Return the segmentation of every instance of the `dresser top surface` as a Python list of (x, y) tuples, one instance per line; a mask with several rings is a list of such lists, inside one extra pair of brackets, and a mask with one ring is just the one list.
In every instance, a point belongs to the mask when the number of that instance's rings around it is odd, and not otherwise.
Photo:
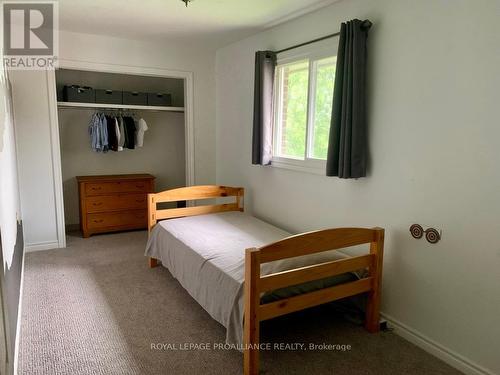
[(126, 180), (149, 179), (155, 179), (155, 176), (148, 174), (122, 174), (120, 175), (102, 175), (80, 176), (76, 176), (77, 182), (89, 182), (100, 181), (113, 180), (111, 181), (118, 180)]

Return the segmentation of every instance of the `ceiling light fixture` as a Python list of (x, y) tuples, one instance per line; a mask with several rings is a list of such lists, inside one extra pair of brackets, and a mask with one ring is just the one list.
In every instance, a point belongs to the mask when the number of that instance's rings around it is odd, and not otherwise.
[(186, 7), (187, 7), (190, 2), (194, 0), (182, 0), (180, 1), (184, 2)]

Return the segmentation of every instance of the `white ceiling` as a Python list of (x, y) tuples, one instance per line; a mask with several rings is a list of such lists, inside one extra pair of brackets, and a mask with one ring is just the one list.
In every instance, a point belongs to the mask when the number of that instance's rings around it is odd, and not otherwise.
[(65, 30), (93, 34), (101, 34), (133, 39), (157, 40), (164, 39), (193, 42), (197, 41), (216, 46), (221, 46), (253, 34), (274, 25), (331, 4), (338, 0), (195, 0), (186, 8), (182, 0), (59, 0), (60, 29)]

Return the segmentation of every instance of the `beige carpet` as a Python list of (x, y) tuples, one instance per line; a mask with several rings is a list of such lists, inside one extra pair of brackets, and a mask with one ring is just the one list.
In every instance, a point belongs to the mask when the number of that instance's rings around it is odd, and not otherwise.
[[(68, 236), (68, 248), (26, 254), (20, 358), (20, 373), (29, 375), (77, 374), (240, 374), (242, 367), (242, 355), (233, 350), (153, 350), (150, 345), (162, 343), (179, 346), (185, 343), (224, 343), (225, 330), (204, 311), (163, 267), (148, 269), (143, 254), (146, 237), (146, 232), (129, 232), (120, 234), (104, 235), (83, 239), (76, 236)], [(262, 328), (262, 341), (273, 343), (285, 342), (342, 344), (351, 346), (351, 351), (266, 351), (261, 354), (262, 372), (266, 374), (436, 374), (451, 375), (459, 372), (390, 332), (371, 334), (337, 316), (330, 305), (266, 322)]]

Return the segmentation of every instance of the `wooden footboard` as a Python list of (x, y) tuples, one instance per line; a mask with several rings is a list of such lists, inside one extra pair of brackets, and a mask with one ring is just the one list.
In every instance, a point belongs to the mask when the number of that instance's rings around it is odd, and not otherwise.
[[(255, 375), (259, 373), (259, 325), (261, 321), (361, 293), (368, 293), (365, 327), (369, 332), (377, 332), (379, 328), (379, 314), (384, 238), (384, 229), (378, 228), (371, 229), (357, 228), (338, 228), (311, 232), (290, 237), (260, 248), (250, 248), (246, 250), (245, 267), (244, 359), (244, 375)], [(264, 276), (260, 275), (260, 265), (272, 261), (370, 243), (370, 254), (308, 266)], [(265, 304), (260, 303), (260, 293), (367, 268), (369, 272), (367, 277), (354, 281)]]
[[(244, 211), (244, 189), (239, 187), (233, 187), (208, 185), (202, 186), (195, 186), (173, 189), (153, 194), (148, 194), (148, 230), (149, 234), (158, 221), (175, 218), (230, 211)], [(160, 203), (166, 203), (184, 201), (194, 201), (198, 200), (222, 198), (225, 197), (235, 197), (234, 202), (221, 204), (191, 206), (191, 207), (176, 208), (158, 209), (157, 205)], [(156, 267), (159, 262), (157, 259), (149, 258), (148, 263), (150, 268)]]

